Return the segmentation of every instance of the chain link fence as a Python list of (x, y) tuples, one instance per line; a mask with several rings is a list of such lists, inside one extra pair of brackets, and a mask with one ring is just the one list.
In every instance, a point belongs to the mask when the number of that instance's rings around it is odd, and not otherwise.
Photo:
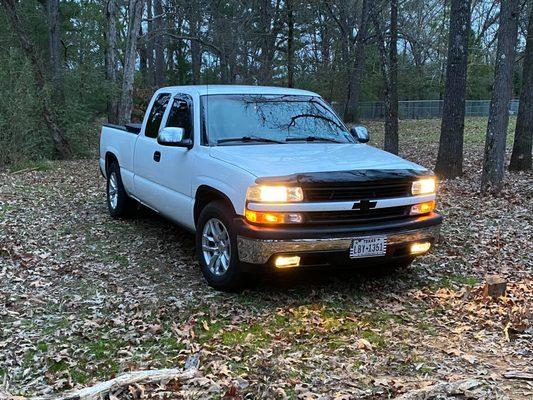
[[(443, 100), (417, 100), (413, 101), (399, 101), (399, 119), (429, 119), (442, 117), (443, 104)], [(374, 101), (372, 102), (362, 102), (359, 104), (358, 111), (359, 118), (366, 120), (376, 120), (383, 119), (385, 114), (385, 107), (383, 101)], [(490, 100), (467, 100), (465, 105), (466, 117), (489, 117)], [(510, 115), (516, 115), (518, 111), (518, 100), (512, 100), (509, 105), (509, 111)], [(341, 117), (344, 113), (344, 105), (335, 101), (332, 105)]]

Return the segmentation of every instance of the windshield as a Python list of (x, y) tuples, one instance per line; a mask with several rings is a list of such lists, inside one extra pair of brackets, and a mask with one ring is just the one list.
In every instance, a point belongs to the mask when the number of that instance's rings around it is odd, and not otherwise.
[(205, 142), (210, 145), (289, 143), (301, 141), (351, 143), (355, 142), (351, 135), (343, 124), (321, 98), (310, 96), (264, 95), (211, 95), (202, 97), (202, 120), (205, 138)]

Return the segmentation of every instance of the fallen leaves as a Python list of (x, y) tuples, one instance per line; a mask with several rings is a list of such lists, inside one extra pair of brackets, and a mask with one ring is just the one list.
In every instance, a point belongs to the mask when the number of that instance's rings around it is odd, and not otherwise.
[[(511, 173), (501, 198), (481, 198), (477, 186), (482, 148), (467, 147), (466, 177), (442, 182), (438, 208), (445, 214), (441, 240), (432, 253), (418, 261), (410, 271), (377, 275), (353, 271), (309, 272), (262, 278), (252, 289), (236, 296), (214, 292), (205, 285), (195, 262), (192, 236), (147, 211), (128, 221), (110, 221), (105, 208), (103, 183), (94, 160), (54, 162), (52, 171), (28, 171), (14, 175), (0, 174), (0, 378), (12, 394), (43, 395), (86, 386), (132, 371), (159, 368), (197, 369), (196, 375), (186, 382), (130, 385), (109, 394), (110, 399), (157, 398), (302, 398), (371, 399), (390, 398), (451, 380), (461, 381), (474, 375), (481, 386), (472, 389), (490, 398), (501, 385), (506, 393), (528, 393), (529, 365), (533, 364), (532, 337), (533, 264), (530, 239), (533, 235), (531, 176)], [(483, 295), (485, 275), (500, 274), (507, 282), (505, 295), (494, 298)], [(431, 166), (437, 147), (428, 144), (405, 148), (412, 159)]]

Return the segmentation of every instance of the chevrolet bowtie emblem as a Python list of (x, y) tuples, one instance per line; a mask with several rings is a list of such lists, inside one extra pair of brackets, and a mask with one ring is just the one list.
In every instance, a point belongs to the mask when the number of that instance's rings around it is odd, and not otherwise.
[(376, 201), (362, 200), (357, 203), (354, 203), (352, 209), (356, 210), (367, 211), (372, 208), (375, 208), (377, 204), (377, 202)]

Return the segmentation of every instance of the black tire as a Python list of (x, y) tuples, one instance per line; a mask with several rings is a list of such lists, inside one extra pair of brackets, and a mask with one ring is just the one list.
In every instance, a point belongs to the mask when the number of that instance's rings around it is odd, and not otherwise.
[[(208, 284), (215, 289), (223, 291), (232, 292), (238, 291), (243, 288), (244, 278), (238, 257), (238, 253), (236, 236), (232, 223), (234, 215), (232, 208), (223, 201), (214, 201), (203, 208), (198, 219), (196, 233), (196, 244), (197, 254), (202, 273)], [(220, 261), (219, 268), (215, 265), (209, 266), (203, 251), (203, 235), (206, 224), (211, 221), (219, 221), (225, 229), (229, 238), (230, 244), (223, 249), (229, 247), (229, 264), (225, 256), (219, 255)], [(227, 267), (224, 272), (220, 273), (225, 267), (223, 259)], [(219, 260), (212, 256), (211, 260), (215, 259), (215, 263)], [(225, 235), (221, 236), (225, 241)]]
[[(115, 219), (124, 218), (130, 215), (133, 208), (133, 201), (127, 194), (124, 188), (121, 177), (119, 164), (117, 162), (113, 162), (109, 167), (107, 173), (107, 180), (106, 193), (108, 210), (111, 217)], [(116, 201), (112, 200), (113, 193), (116, 193)], [(115, 192), (113, 192), (113, 185), (114, 187)]]

